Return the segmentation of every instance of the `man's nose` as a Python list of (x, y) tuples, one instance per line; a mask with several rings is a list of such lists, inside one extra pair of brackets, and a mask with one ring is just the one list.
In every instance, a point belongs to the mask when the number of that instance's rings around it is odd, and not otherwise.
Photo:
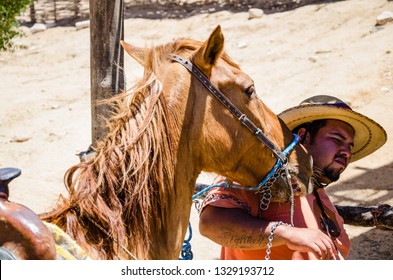
[(352, 155), (352, 150), (350, 146), (348, 145), (343, 145), (340, 150), (340, 154), (343, 155), (348, 159), (350, 159)]

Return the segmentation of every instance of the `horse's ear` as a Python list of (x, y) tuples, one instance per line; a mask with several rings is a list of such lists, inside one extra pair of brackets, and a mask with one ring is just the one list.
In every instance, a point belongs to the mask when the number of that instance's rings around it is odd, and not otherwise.
[(120, 43), (126, 52), (132, 57), (140, 64), (144, 67), (146, 55), (146, 49), (133, 46), (129, 44), (124, 41), (120, 41)]
[(224, 47), (224, 37), (222, 33), (220, 25), (219, 24), (211, 34), (209, 38), (201, 47), (198, 51), (195, 57), (195, 62), (198, 66), (206, 71), (210, 72), (212, 67), (220, 56), (223, 51)]

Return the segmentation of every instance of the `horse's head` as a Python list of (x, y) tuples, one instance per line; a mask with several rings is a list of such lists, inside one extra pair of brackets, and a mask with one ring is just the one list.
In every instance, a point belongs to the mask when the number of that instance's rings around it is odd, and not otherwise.
[[(183, 147), (187, 150), (187, 158), (182, 158), (181, 150), (177, 151), (177, 158), (183, 162), (193, 161), (193, 166), (197, 166), (196, 172), (205, 171), (214, 172), (225, 176), (229, 179), (246, 186), (257, 186), (276, 163), (277, 158), (269, 147), (258, 139), (235, 115), (218, 100), (198, 78), (183, 66), (170, 58), (175, 54), (191, 62), (190, 67), (198, 68), (210, 81), (240, 113), (247, 117), (282, 152), (293, 140), (294, 136), (284, 123), (265, 105), (257, 95), (253, 80), (241, 70), (239, 66), (231, 60), (224, 51), (224, 38), (219, 25), (204, 43), (193, 41), (189, 39), (179, 39), (163, 46), (157, 47), (155, 52), (150, 49), (135, 47), (123, 42), (123, 46), (128, 53), (146, 68), (147, 64), (155, 63), (160, 66), (153, 70), (162, 84), (170, 113), (183, 120), (179, 135), (179, 141), (186, 143)], [(312, 170), (310, 157), (301, 145), (297, 145), (288, 157), (289, 161), (288, 165), (292, 183), (295, 188), (295, 194), (305, 194), (311, 191), (309, 180), (312, 174)], [(279, 176), (272, 189), (273, 201), (287, 201), (289, 197), (287, 181)], [(157, 48), (160, 53), (157, 57)]]

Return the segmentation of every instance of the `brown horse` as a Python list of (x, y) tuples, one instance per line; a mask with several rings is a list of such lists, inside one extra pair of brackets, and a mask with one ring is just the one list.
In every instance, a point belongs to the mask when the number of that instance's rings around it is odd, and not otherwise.
[[(234, 117), (186, 67), (173, 60), (173, 55), (177, 55), (189, 61), (188, 66), (199, 69), (222, 94), (244, 114), (239, 117), (257, 125), (278, 149), (282, 150), (290, 144), (294, 137), (285, 125), (256, 95), (253, 80), (240, 69), (224, 52), (224, 38), (219, 25), (205, 42), (183, 38), (152, 48), (139, 48), (123, 42), (123, 47), (131, 56), (144, 66), (144, 76), (134, 87), (113, 99), (115, 111), (109, 123), (108, 136), (97, 145), (94, 158), (70, 168), (65, 175), (65, 182), (70, 197), (61, 196), (58, 203), (51, 212), (41, 215), (41, 219), (55, 224), (63, 229), (95, 259), (178, 259), (189, 220), (195, 182), (201, 171), (215, 172), (246, 186), (257, 186), (276, 162), (276, 158), (270, 149)], [(309, 193), (309, 179), (312, 173), (309, 156), (301, 146), (296, 146), (289, 158), (289, 169), (298, 194)], [(277, 179), (273, 195), (276, 200), (288, 200), (286, 180)]]

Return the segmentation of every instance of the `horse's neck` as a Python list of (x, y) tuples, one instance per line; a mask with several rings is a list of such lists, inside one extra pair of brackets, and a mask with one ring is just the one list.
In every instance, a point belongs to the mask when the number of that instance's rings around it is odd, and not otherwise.
[[(167, 240), (162, 240), (164, 236), (157, 231), (152, 239), (156, 239), (155, 243), (162, 244), (157, 248), (152, 248), (149, 258), (156, 259), (177, 259), (179, 255), (188, 226), (192, 201), (192, 197), (196, 180), (200, 172), (195, 159), (195, 152), (192, 144), (189, 138), (189, 129), (190, 109), (186, 101), (182, 100), (184, 96), (172, 100), (168, 97), (166, 97), (169, 104), (168, 110), (170, 115), (170, 120), (177, 120), (171, 122), (172, 141), (174, 150), (172, 152), (174, 159), (174, 167), (173, 192), (169, 199), (168, 208), (166, 212), (168, 216), (166, 219), (168, 223), (166, 226)], [(169, 96), (177, 96), (173, 94)]]
[[(192, 162), (177, 152), (178, 160), (174, 168), (174, 176), (172, 186), (168, 186), (171, 190), (166, 202), (166, 207), (161, 210), (161, 214), (166, 216), (162, 219), (165, 221), (164, 227), (159, 230), (155, 230), (151, 231), (150, 241), (153, 246), (150, 246), (148, 252), (144, 251), (140, 251), (140, 256), (137, 258), (158, 259), (178, 259), (186, 232), (188, 228), (188, 224), (190, 217), (190, 213), (192, 201), (192, 197), (197, 176)], [(154, 223), (150, 225), (153, 228), (157, 226)]]
[(196, 178), (185, 178), (186, 176), (181, 175), (176, 177), (174, 186), (175, 190), (175, 194), (172, 196), (167, 213), (169, 216), (167, 220), (168, 224), (166, 225), (167, 233), (167, 240), (162, 240), (163, 236), (157, 232), (155, 237), (156, 241), (155, 243), (161, 245), (151, 249), (149, 259), (178, 259), (188, 227), (188, 225), (190, 218), (190, 212), (192, 203), (191, 199)]

